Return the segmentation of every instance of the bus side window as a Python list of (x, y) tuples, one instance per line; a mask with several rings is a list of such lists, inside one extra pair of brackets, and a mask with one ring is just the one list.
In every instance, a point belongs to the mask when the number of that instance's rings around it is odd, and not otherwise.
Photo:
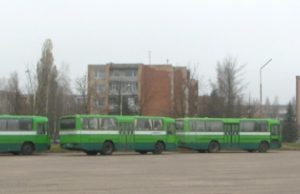
[(8, 119), (7, 122), (7, 129), (10, 131), (18, 131), (19, 129), (19, 124), (18, 120), (14, 119)]
[(176, 120), (175, 125), (176, 131), (184, 131), (184, 125), (183, 120)]
[(89, 118), (88, 121), (88, 128), (91, 129), (98, 129), (98, 122), (97, 118)]
[(37, 134), (42, 135), (43, 135), (47, 134), (46, 123), (37, 123)]
[(29, 119), (21, 119), (23, 120), (19, 120), (19, 130), (25, 131), (29, 131), (32, 130), (32, 121)]
[(84, 129), (88, 129), (89, 128), (88, 125), (88, 119), (86, 118), (82, 118), (81, 121), (83, 130)]
[(255, 125), (255, 132), (266, 132), (267, 130), (267, 126), (265, 122), (256, 122)]
[(0, 119), (0, 131), (6, 131), (7, 129), (7, 123), (6, 119)]
[(256, 127), (256, 126), (254, 122), (250, 122), (246, 121), (247, 122), (241, 122), (240, 125), (240, 131), (243, 132), (254, 132)]
[(267, 132), (268, 130), (267, 125), (264, 121), (263, 123), (260, 123), (260, 132)]
[(219, 121), (209, 121), (211, 122), (206, 122), (206, 127), (207, 131), (212, 132), (222, 132), (223, 130), (223, 123)]
[(151, 130), (152, 126), (151, 128), (151, 124), (152, 124), (149, 119), (137, 119), (136, 124), (136, 130), (141, 130), (139, 131), (147, 130)]
[(174, 123), (170, 123), (168, 127), (167, 133), (170, 134), (175, 134), (175, 124)]
[(116, 130), (117, 128), (115, 120), (112, 118), (102, 118), (101, 121), (101, 129), (104, 130)]
[(162, 120), (152, 120), (152, 122), (153, 130), (158, 131), (162, 130), (163, 128)]
[(280, 135), (279, 125), (272, 125), (271, 135)]

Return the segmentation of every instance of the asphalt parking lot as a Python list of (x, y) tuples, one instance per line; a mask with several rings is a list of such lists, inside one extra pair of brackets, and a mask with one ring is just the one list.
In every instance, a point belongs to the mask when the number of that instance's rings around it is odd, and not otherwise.
[(81, 194), (90, 193), (127, 193), (131, 194), (154, 193), (193, 193), (218, 194), (253, 193), (288, 194), (300, 194), (300, 152), (294, 151), (273, 151), (265, 154), (259, 153), (248, 153), (244, 152), (236, 153), (229, 152), (213, 154), (203, 153), (165, 153), (161, 155), (141, 155), (133, 153), (116, 153), (111, 156), (87, 156), (82, 153), (48, 154), (40, 154), (33, 156), (22, 156), (0, 155), (0, 194), (20, 193), (33, 194), (64, 193)]

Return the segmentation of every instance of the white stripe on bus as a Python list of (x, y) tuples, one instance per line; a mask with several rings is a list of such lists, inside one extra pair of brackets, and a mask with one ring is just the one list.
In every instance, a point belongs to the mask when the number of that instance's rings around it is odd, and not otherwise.
[[(85, 135), (91, 135), (96, 134), (94, 135), (101, 134), (119, 134), (119, 131), (107, 130), (64, 130), (59, 132), (60, 135), (80, 135), (78, 134)], [(166, 131), (135, 131), (134, 134), (137, 135), (166, 135)]]
[(0, 135), (37, 135), (37, 132), (35, 131), (0, 131)]
[(178, 132), (175, 134), (182, 135), (224, 135), (224, 132)]
[(63, 130), (65, 131), (60, 131), (59, 134), (62, 135), (80, 135), (78, 134), (85, 135), (90, 135), (107, 134), (119, 134), (119, 132), (114, 130)]
[[(182, 135), (224, 135), (224, 132), (178, 132), (175, 134)], [(257, 135), (270, 135), (270, 132), (239, 132), (239, 135), (250, 135), (248, 136), (254, 135), (252, 136)]]
[(238, 134), (243, 135), (270, 135), (270, 132), (241, 132)]
[(134, 131), (134, 135), (166, 135), (166, 131)]

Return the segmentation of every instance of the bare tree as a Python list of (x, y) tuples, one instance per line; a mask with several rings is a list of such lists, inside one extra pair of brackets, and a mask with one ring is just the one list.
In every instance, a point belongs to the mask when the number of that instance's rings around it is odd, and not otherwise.
[(270, 117), (271, 113), (271, 104), (269, 98), (266, 98), (265, 103), (263, 107), (263, 113), (265, 114), (262, 114), (266, 117)]
[(0, 81), (0, 113), (3, 114), (9, 114), (11, 110), (10, 105), (8, 99), (9, 99), (8, 92), (7, 93), (8, 86), (7, 79), (5, 78), (1, 78)]
[(17, 72), (14, 72), (10, 74), (10, 78), (8, 80), (7, 97), (10, 109), (9, 113), (14, 114), (20, 114), (21, 112), (22, 99), (22, 95), (19, 86), (19, 81)]
[(35, 111), (36, 97), (35, 99), (37, 88), (37, 77), (36, 73), (34, 69), (34, 67), (31, 67), (27, 66), (26, 69), (25, 74), (26, 72), (26, 81), (25, 85), (26, 91), (25, 90), (26, 95), (27, 111), (28, 114), (35, 115)]
[(279, 114), (279, 104), (277, 95), (274, 99), (274, 100), (271, 107), (271, 117), (274, 118), (278, 118)]
[(84, 113), (87, 114), (88, 112), (88, 104), (87, 95), (88, 91), (87, 80), (87, 76), (85, 75), (81, 76), (83, 77), (78, 77), (75, 81), (75, 87), (78, 94), (79, 92), (80, 98), (79, 102), (77, 102), (79, 109), (78, 109), (80, 113)]
[(242, 76), (242, 71), (244, 67), (245, 66), (239, 66), (236, 59), (233, 58), (229, 56), (229, 57), (225, 58), (222, 62), (218, 62), (216, 72), (217, 70), (217, 80), (216, 85), (215, 83), (219, 95), (224, 98), (224, 116), (227, 117), (232, 117), (241, 114), (236, 112), (236, 102), (241, 101), (243, 89), (246, 87), (243, 83)]
[(208, 104), (208, 109), (206, 115), (206, 116), (213, 117), (223, 117), (224, 109), (224, 97), (221, 97), (219, 94), (217, 88), (213, 89), (210, 95), (209, 101)]

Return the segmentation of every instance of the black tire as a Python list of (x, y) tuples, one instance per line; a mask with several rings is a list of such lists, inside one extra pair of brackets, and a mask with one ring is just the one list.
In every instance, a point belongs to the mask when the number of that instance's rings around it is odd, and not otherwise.
[(139, 153), (143, 155), (147, 154), (147, 151), (136, 151)]
[(21, 149), (22, 156), (23, 155), (32, 155), (34, 151), (34, 147), (33, 144), (29, 143), (24, 143)]
[(90, 156), (94, 156), (98, 154), (98, 152), (96, 151), (86, 151), (85, 153)]
[(114, 146), (112, 142), (107, 141), (103, 143), (102, 148), (101, 154), (104, 155), (110, 155), (112, 154), (114, 150)]
[(161, 142), (157, 142), (154, 147), (154, 149), (152, 153), (155, 154), (161, 154), (164, 150), (164, 144)]
[(209, 143), (208, 148), (208, 152), (211, 153), (215, 153), (219, 152), (220, 148), (219, 143), (214, 141), (213, 141)]
[(264, 141), (265, 142), (262, 142), (260, 143), (258, 151), (261, 153), (263, 153), (267, 152), (269, 148), (269, 144), (268, 143)]

